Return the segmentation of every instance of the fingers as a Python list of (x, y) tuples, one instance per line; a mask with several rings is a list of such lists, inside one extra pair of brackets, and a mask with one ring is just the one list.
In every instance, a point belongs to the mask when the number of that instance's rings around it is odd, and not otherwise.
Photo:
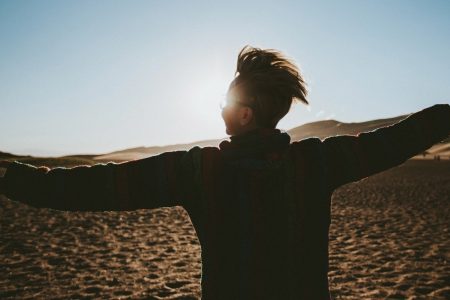
[(0, 195), (4, 194), (5, 193), (4, 180), (1, 176), (0, 178)]

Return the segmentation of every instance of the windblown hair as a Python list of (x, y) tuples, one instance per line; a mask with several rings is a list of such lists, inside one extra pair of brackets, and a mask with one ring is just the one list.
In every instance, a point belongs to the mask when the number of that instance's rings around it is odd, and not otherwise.
[(286, 115), (294, 101), (299, 101), (308, 105), (306, 84), (303, 77), (295, 64), (278, 51), (271, 49), (264, 50), (246, 45), (239, 53), (237, 63), (237, 67), (234, 80), (231, 82), (229, 90), (239, 98), (241, 102), (248, 104), (253, 109), (256, 122), (261, 127), (275, 128), (278, 122)]

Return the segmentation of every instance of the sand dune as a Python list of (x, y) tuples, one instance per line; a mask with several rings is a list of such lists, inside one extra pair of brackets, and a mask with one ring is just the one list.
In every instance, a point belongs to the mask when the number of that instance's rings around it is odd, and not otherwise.
[[(114, 299), (197, 299), (200, 295), (200, 248), (193, 228), (183, 208), (168, 208), (118, 213), (68, 213), (42, 209), (35, 209), (3, 198), (0, 202), (0, 299), (89, 299), (93, 298)], [(359, 182), (343, 186), (334, 193), (332, 203), (332, 223), (330, 233), (330, 266), (329, 279), (333, 297), (337, 299), (450, 299), (450, 288), (448, 284), (450, 276), (450, 236), (448, 218), (450, 214), (450, 161), (409, 161), (404, 165)]]
[[(181, 208), (167, 208), (118, 213), (67, 213), (44, 209), (39, 210), (0, 197), (0, 299), (90, 299), (94, 298), (113, 299), (198, 299), (200, 295), (200, 247), (193, 228), (185, 211)], [(442, 157), (442, 161), (425, 161), (411, 160), (399, 167), (359, 182), (347, 185), (337, 190), (333, 196), (332, 221), (330, 232), (330, 285), (333, 297), (337, 299), (450, 299), (450, 288), (448, 284), (450, 276), (450, 236), (448, 218), (450, 214), (450, 163), (449, 140), (429, 148), (426, 158)], [(57, 158), (37, 158), (0, 152), (0, 159), (19, 160), (35, 165), (60, 166), (72, 166), (108, 161), (119, 161), (143, 158), (167, 151), (186, 150), (194, 146), (217, 146), (221, 140), (209, 140), (189, 144), (126, 149), (103, 155), (74, 155)], [(300, 126), (289, 131), (293, 141), (312, 136), (324, 137), (339, 134), (355, 134), (395, 123), (406, 116), (394, 118), (347, 124), (332, 120), (316, 122)]]

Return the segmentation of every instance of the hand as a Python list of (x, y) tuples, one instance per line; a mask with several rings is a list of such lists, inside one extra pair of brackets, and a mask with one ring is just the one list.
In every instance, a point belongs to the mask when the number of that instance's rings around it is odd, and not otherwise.
[(7, 170), (7, 169), (11, 163), (12, 162), (6, 161), (0, 161), (0, 194), (4, 194), (5, 190), (4, 184), (4, 180), (3, 177)]
[(1, 160), (0, 163), (0, 177), (3, 177), (6, 172), (7, 168), (12, 164), (12, 162), (4, 160)]
[(12, 164), (12, 162), (4, 160), (3, 160), (1, 161), (0, 162), (0, 177), (3, 177), (6, 172), (7, 168)]

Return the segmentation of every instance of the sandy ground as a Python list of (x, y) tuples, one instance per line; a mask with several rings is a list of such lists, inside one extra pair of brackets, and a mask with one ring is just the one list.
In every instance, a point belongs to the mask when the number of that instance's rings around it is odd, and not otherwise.
[[(89, 299), (93, 298), (114, 299), (121, 298), (144, 299), (198, 299), (200, 295), (200, 279), (201, 269), (199, 244), (187, 215), (182, 208), (170, 208), (122, 213), (67, 213), (43, 209), (39, 210), (0, 197), (0, 299)], [(333, 220), (330, 233), (330, 285), (333, 297), (337, 299), (450, 299), (450, 229), (448, 217), (450, 213), (450, 161), (409, 161), (404, 165), (362, 181), (341, 187), (333, 196)]]

